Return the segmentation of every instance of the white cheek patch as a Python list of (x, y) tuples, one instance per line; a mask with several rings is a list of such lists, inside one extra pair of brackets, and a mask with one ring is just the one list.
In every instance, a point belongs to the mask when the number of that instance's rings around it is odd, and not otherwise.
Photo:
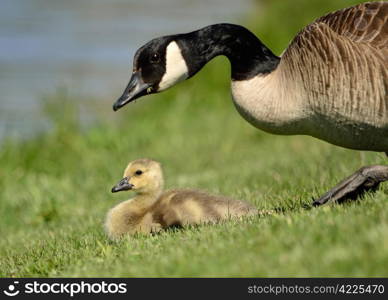
[(162, 91), (168, 88), (181, 81), (185, 80), (188, 76), (188, 68), (186, 63), (183, 57), (180, 49), (176, 42), (172, 41), (166, 48), (166, 69), (165, 73), (160, 81), (158, 91)]

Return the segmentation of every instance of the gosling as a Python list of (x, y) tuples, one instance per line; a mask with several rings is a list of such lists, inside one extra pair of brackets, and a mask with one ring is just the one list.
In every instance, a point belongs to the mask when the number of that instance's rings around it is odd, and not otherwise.
[(259, 213), (257, 209), (248, 203), (221, 196), (213, 196), (201, 191), (196, 190), (174, 189), (176, 190), (163, 191), (164, 183), (163, 174), (161, 166), (157, 161), (146, 159), (139, 159), (129, 163), (124, 172), (123, 178), (112, 189), (113, 193), (121, 191), (133, 191), (136, 193), (135, 197), (119, 204), (114, 207), (108, 212), (105, 223), (105, 229), (110, 239), (117, 239), (125, 235), (132, 235), (137, 233), (148, 234), (170, 227), (181, 227), (189, 225), (195, 225), (207, 223), (214, 223), (228, 219), (255, 215)]

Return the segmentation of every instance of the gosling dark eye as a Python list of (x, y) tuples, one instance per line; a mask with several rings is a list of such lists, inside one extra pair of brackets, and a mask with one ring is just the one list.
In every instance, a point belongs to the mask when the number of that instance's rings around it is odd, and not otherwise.
[(135, 173), (135, 175), (139, 176), (140, 175), (143, 173), (141, 170), (137, 170)]
[(160, 60), (159, 54), (157, 53), (155, 53), (151, 56), (150, 61), (152, 63), (158, 63)]

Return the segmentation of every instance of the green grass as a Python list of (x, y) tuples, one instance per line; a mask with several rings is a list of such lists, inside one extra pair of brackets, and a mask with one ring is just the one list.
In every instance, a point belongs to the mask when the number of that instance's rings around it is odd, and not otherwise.
[[(111, 111), (112, 101), (99, 101), (81, 102), (62, 91), (44, 102), (44, 111), (52, 120), (53, 130), (27, 141), (7, 140), (0, 147), (0, 276), (210, 276), (388, 276), (388, 233), (387, 186), (383, 186), (374, 196), (367, 195), (364, 200), (346, 205), (311, 209), (303, 208), (311, 202), (311, 197), (317, 197), (350, 173), (365, 164), (384, 163), (387, 159), (382, 154), (357, 152), (339, 148), (309, 137), (297, 136), (291, 137), (270, 135), (253, 128), (238, 115), (230, 99), (229, 82), (229, 67), (224, 58), (218, 58), (207, 66), (196, 78), (160, 95), (145, 98), (115, 113)], [(137, 236), (114, 243), (107, 240), (102, 225), (108, 208), (131, 196), (125, 193), (111, 194), (110, 189), (120, 178), (127, 161), (141, 157), (148, 157), (161, 161), (164, 165), (167, 187), (194, 187), (250, 201), (260, 208), (282, 208), (284, 213), (276, 215), (167, 232), (154, 236)], [(250, 28), (262, 36), (266, 43), (278, 52), (287, 45), (288, 41), (299, 28), (327, 11), (354, 3), (355, 1), (271, 1), (260, 7), (257, 19), (248, 22)], [(86, 128), (80, 125), (78, 114), (80, 109), (94, 111), (95, 124)]]

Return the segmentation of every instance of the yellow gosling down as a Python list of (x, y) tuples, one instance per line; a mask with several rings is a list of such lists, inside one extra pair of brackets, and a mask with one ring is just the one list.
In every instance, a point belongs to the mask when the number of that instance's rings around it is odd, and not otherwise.
[(215, 223), (219, 221), (246, 216), (252, 216), (261, 213), (269, 213), (267, 212), (259, 211), (253, 206), (247, 202), (236, 200), (221, 196), (210, 195), (201, 191), (189, 189), (179, 189), (163, 191), (164, 182), (162, 169), (160, 163), (156, 161), (148, 159), (139, 159), (129, 163), (124, 172), (123, 178), (112, 188), (112, 192), (127, 191), (133, 191), (136, 193), (135, 197), (121, 203), (110, 209), (106, 217), (105, 225), (105, 229), (110, 239), (117, 239), (125, 235), (130, 235), (138, 233), (149, 234), (170, 227), (182, 227), (188, 225), (195, 225), (207, 223)]

